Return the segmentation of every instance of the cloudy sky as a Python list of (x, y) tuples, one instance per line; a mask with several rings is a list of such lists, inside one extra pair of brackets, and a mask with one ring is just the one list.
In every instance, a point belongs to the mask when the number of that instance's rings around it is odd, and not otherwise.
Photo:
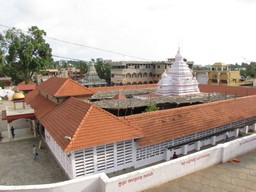
[(180, 45), (183, 57), (193, 61), (197, 64), (205, 65), (220, 61), (228, 64), (245, 62), (256, 61), (256, 26), (255, 22), (256, 16), (256, 0), (0, 0), (0, 33), (7, 29), (3, 26), (15, 27), (25, 31), (32, 26), (36, 26), (46, 31), (48, 37), (83, 45), (79, 46), (57, 41), (47, 38), (47, 42), (51, 45), (54, 55), (84, 60), (89, 60), (92, 58), (99, 58), (117, 60), (139, 60), (139, 58), (149, 60), (162, 61), (175, 56), (179, 45)]

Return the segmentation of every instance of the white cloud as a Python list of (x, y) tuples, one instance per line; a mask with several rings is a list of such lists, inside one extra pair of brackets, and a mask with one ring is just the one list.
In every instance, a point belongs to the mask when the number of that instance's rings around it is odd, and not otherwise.
[[(256, 43), (254, 21), (254, 12), (256, 4), (249, 0), (147, 0), (135, 1), (137, 0), (110, 0), (106, 1), (102, 0), (46, 0), (42, 1), (36, 0), (10, 0), (6, 1), (2, 0), (0, 9), (1, 13), (0, 24), (4, 25), (17, 27), (26, 30), (33, 25), (35, 25), (46, 31), (48, 36), (93, 47), (110, 50), (152, 60), (165, 60), (170, 57), (174, 57), (179, 43), (182, 49), (183, 56), (200, 64), (211, 64), (218, 61), (229, 63), (242, 62), (242, 56), (252, 60), (256, 61), (255, 55), (253, 51)], [(127, 60), (136, 59), (124, 56), (96, 50), (62, 43), (50, 40), (47, 41), (51, 44), (54, 54), (73, 58), (84, 59), (99, 57), (108, 59)], [(5, 30), (1, 26), (0, 30)]]

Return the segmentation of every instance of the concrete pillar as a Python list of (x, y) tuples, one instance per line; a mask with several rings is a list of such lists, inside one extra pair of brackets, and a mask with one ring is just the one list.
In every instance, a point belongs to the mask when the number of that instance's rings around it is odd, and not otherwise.
[(235, 138), (238, 138), (239, 134), (239, 129), (235, 129)]
[(31, 129), (32, 127), (34, 137), (36, 137), (36, 131), (35, 124), (35, 120), (31, 120), (31, 127), (32, 125)]
[(165, 151), (165, 159), (166, 161), (170, 160), (171, 156), (171, 150), (169, 150), (166, 146)]
[(251, 125), (251, 131), (254, 132), (256, 131), (256, 124), (252, 124), (254, 125)]
[(200, 140), (196, 142), (196, 150), (199, 151), (201, 147), (201, 141)]
[(216, 144), (216, 136), (213, 136), (211, 139), (211, 144), (214, 145)]
[(10, 141), (12, 137), (11, 135), (10, 124), (8, 122), (7, 124), (8, 135), (9, 141)]
[(182, 151), (183, 155), (186, 155), (188, 151), (188, 145), (184, 145), (183, 147), (182, 145)]
[(249, 128), (248, 124), (246, 127), (245, 125), (245, 134), (247, 134), (249, 129)]

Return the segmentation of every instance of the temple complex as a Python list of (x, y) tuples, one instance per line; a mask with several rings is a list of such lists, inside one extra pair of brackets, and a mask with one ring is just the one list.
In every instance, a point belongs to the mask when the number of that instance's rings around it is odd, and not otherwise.
[(88, 87), (103, 86), (107, 85), (107, 83), (105, 79), (100, 79), (100, 77), (98, 75), (94, 65), (94, 62), (90, 62), (88, 66), (88, 70), (85, 76), (81, 81), (80, 83), (83, 85)]
[(183, 61), (183, 58), (180, 53), (180, 49), (179, 49), (175, 57), (175, 61), (172, 65), (172, 66), (167, 68), (167, 72), (166, 70), (162, 75), (162, 77), (158, 83), (158, 86), (156, 92), (157, 95), (168, 96), (176, 96), (183, 95), (196, 94), (200, 93), (200, 91), (198, 87), (198, 83), (195, 77), (194, 78), (190, 69), (187, 64)]

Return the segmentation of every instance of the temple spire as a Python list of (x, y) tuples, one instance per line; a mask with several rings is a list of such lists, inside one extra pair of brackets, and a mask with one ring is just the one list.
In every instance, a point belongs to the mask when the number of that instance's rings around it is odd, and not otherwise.
[(180, 52), (180, 47), (178, 47), (178, 49), (177, 53), (175, 57), (175, 61), (167, 71), (163, 73), (162, 77), (158, 83), (156, 94), (165, 96), (170, 95), (174, 95), (176, 96), (181, 95), (196, 94), (200, 93), (200, 91), (198, 87), (198, 83), (195, 77), (193, 77), (192, 73), (188, 66), (183, 60), (183, 58)]

